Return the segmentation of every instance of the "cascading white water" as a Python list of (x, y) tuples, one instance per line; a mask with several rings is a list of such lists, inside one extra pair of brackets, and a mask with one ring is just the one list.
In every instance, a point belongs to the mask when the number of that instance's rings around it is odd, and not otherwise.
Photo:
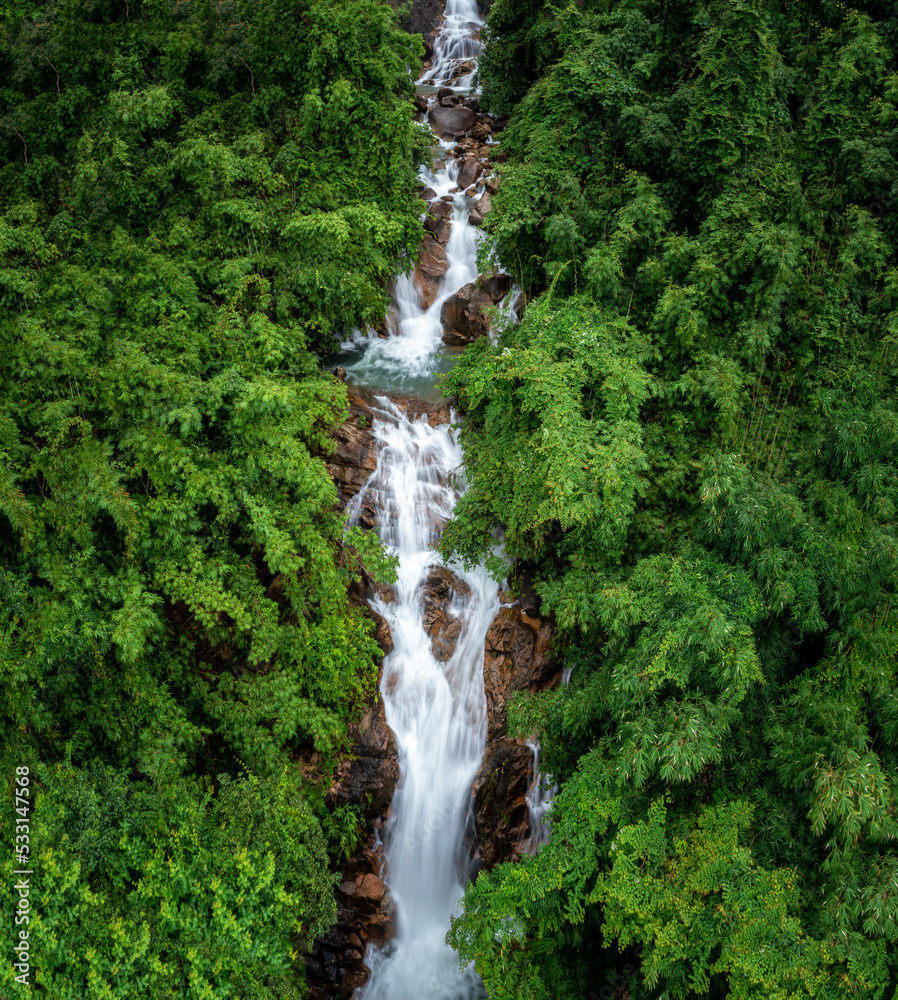
[[(526, 742), (533, 755), (532, 771), (533, 775), (525, 800), (528, 807), (528, 835), (520, 845), (520, 850), (532, 854), (537, 853), (551, 837), (551, 824), (550, 813), (553, 801), (558, 789), (551, 776), (542, 772), (540, 768), (540, 754), (541, 748), (539, 739), (535, 737)], [(569, 684), (573, 668), (568, 666), (562, 670), (562, 685)]]
[[(447, 0), (443, 22), (434, 43), (434, 53), (430, 67), (417, 82), (434, 86), (451, 84), (454, 89), (469, 89), (474, 73), (473, 65), (479, 53), (480, 47), (479, 34), (484, 23), (475, 0)], [(472, 62), (472, 70), (463, 73), (463, 63)]]
[[(453, 197), (450, 235), (444, 249), (450, 266), (442, 278), (437, 297), (427, 310), (422, 310), (419, 293), (411, 275), (402, 275), (397, 279), (394, 296), (394, 314), (398, 335), (382, 339), (358, 332), (341, 346), (343, 350), (363, 350), (360, 356), (344, 365), (348, 374), (358, 382), (382, 389), (422, 395), (432, 386), (438, 355), (446, 350), (442, 340), (441, 310), (446, 299), (464, 285), (477, 279), (476, 254), (481, 232), (467, 221), (475, 199), (455, 190), (460, 164), (449, 158), (437, 171), (426, 167), (419, 174), (420, 181), (434, 191), (437, 199), (447, 196)], [(440, 142), (445, 149), (452, 144)]]
[[(370, 603), (390, 623), (394, 648), (385, 661), (381, 686), (387, 721), (397, 740), (401, 776), (384, 836), (387, 867), (385, 878), (397, 909), (397, 933), (384, 951), (370, 950), (366, 960), (373, 974), (360, 996), (368, 1000), (462, 1000), (483, 996), (482, 987), (473, 967), (460, 976), (458, 958), (445, 943), (450, 917), (463, 893), (469, 866), (463, 843), (473, 780), (480, 764), (486, 737), (486, 706), (483, 681), (484, 644), (487, 631), (499, 607), (498, 586), (483, 570), (467, 572), (451, 567), (470, 592), (456, 595), (452, 610), (463, 626), (454, 652), (446, 663), (435, 659), (422, 619), (423, 586), (430, 570), (442, 562), (432, 547), (456, 499), (448, 475), (462, 463), (461, 450), (447, 424), (432, 429), (425, 418), (412, 422), (385, 397), (378, 398), (382, 408), (372, 428), (379, 445), (378, 467), (365, 489), (376, 490), (382, 538), (399, 558), (399, 573), (391, 602), (378, 597)], [(365, 491), (353, 503), (362, 504)]]
[(529, 830), (527, 839), (520, 845), (520, 849), (530, 854), (536, 854), (549, 839), (551, 831), (549, 814), (554, 796), (557, 792), (557, 787), (551, 782), (551, 778), (540, 771), (540, 745), (538, 740), (528, 740), (527, 744), (533, 755), (533, 777), (525, 798), (529, 815)]
[[(473, 966), (460, 973), (458, 959), (444, 940), (462, 895), (470, 864), (465, 845), (465, 828), (470, 819), (471, 785), (480, 765), (486, 739), (486, 702), (483, 677), (485, 635), (499, 607), (498, 585), (483, 569), (467, 572), (456, 566), (449, 567), (462, 582), (451, 609), (462, 628), (454, 651), (446, 663), (435, 658), (423, 619), (424, 584), (430, 571), (442, 562), (434, 546), (457, 498), (451, 475), (462, 469), (462, 454), (450, 425), (431, 427), (425, 417), (413, 422), (387, 396), (381, 396), (372, 430), (378, 445), (377, 468), (351, 508), (352, 515), (372, 493), (383, 541), (399, 559), (398, 578), (389, 601), (380, 595), (370, 602), (391, 626), (394, 650), (385, 658), (381, 686), (387, 722), (396, 737), (401, 775), (384, 833), (385, 879), (396, 908), (396, 933), (383, 950), (370, 947), (366, 959), (372, 977), (357, 994), (359, 1000), (472, 1000), (486, 994)], [(431, 306), (425, 310), (411, 275), (396, 282), (393, 335), (383, 339), (356, 335), (342, 347), (356, 355), (344, 363), (349, 377), (377, 390), (429, 395), (439, 356), (445, 353), (440, 315), (445, 299), (476, 278), (476, 253), (480, 234), (468, 219), (474, 199), (457, 190), (458, 163), (448, 158), (440, 168), (422, 170), (420, 180), (440, 197), (452, 195), (451, 231), (444, 249), (449, 263)], [(481, 19), (473, 0), (448, 0), (428, 81), (469, 87), (471, 78), (459, 79), (459, 65), (478, 54)]]

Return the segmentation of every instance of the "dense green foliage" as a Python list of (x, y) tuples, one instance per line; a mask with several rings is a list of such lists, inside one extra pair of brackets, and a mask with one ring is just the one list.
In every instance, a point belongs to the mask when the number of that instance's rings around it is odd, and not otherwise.
[(490, 550), (497, 525), (558, 625), (558, 657), (575, 671), (569, 688), (517, 703), (518, 731), (540, 730), (546, 768), (560, 781), (550, 845), (517, 866), (501, 866), (471, 886), (450, 936), (465, 961), (475, 959), (492, 999), (582, 997), (612, 981), (622, 947), (641, 949), (630, 998), (868, 998), (898, 997), (898, 606), (898, 403), (898, 16), (885, 4), (719, 2), (666, 4), (588, 0), (564, 8), (527, 0), (495, 0), (482, 69), (486, 105), (513, 113), (502, 142), (501, 185), (487, 224), (495, 253), (528, 294), (522, 323), (470, 348), (447, 380), (467, 416), (462, 432), (471, 483), (444, 538), (446, 549), (474, 560)]
[[(347, 602), (347, 585), (365, 569), (387, 579), (393, 570), (374, 538), (345, 533), (336, 491), (321, 458), (346, 407), (345, 388), (318, 365), (343, 330), (383, 319), (389, 279), (405, 266), (420, 237), (414, 179), (423, 140), (411, 117), (409, 65), (420, 57), (420, 42), (398, 30), (393, 11), (374, 0), (62, 0), (0, 5), (0, 754), (5, 786), (15, 764), (35, 768), (34, 850), (41, 855), (41, 905), (32, 928), (35, 994), (50, 997), (276, 997), (292, 995), (302, 982), (292, 959), (334, 915), (325, 834), (345, 846), (353, 817), (329, 817), (292, 762), (303, 747), (332, 761), (344, 745), (347, 722), (374, 686), (379, 654), (369, 621)], [(0, 986), (28, 995), (11, 981), (11, 921), (2, 922)], [(12, 816), (3, 809), (0, 840), (11, 845)], [(15, 860), (5, 848), (1, 865), (7, 882)]]

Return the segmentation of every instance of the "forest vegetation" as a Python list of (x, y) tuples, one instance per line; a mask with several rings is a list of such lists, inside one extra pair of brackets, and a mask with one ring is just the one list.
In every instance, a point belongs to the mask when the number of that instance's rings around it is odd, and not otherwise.
[(449, 936), (465, 960), (475, 960), (492, 1000), (582, 997), (893, 1000), (898, 994), (898, 600), (898, 406), (898, 9), (888, 3), (644, 2), (494, 0), (480, 66), (485, 106), (512, 115), (501, 145), (501, 184), (486, 224), (494, 251), (528, 296), (521, 323), (469, 348), (446, 382), (465, 412), (462, 435), (470, 484), (443, 539), (445, 551), (474, 561), (490, 552), (498, 528), (520, 579), (532, 582), (559, 631), (555, 655), (574, 672), (568, 688), (517, 699), (517, 733), (540, 732), (545, 768), (561, 786), (552, 806), (552, 840), (540, 853), (478, 877)]
[[(502, 179), (484, 228), (483, 270), (493, 254), (525, 293), (520, 322), (468, 347), (443, 384), (458, 402), (469, 486), (443, 536), (444, 555), (473, 562), (488, 558), (501, 531), (511, 586), (533, 587), (556, 626), (555, 661), (573, 670), (570, 685), (515, 700), (511, 723), (522, 737), (539, 732), (545, 769), (557, 783), (550, 842), (538, 853), (478, 875), (449, 934), (463, 962), (475, 961), (492, 1000), (803, 1000), (898, 999), (898, 403), (898, 10), (893, 4), (760, 0), (492, 0), (480, 66), (484, 108), (510, 117), (493, 167)], [(332, 430), (347, 412), (346, 388), (320, 365), (345, 330), (381, 322), (391, 279), (412, 261), (422, 233), (414, 176), (430, 145), (413, 119), (411, 75), (424, 50), (380, 0), (0, 0), (0, 768), (6, 797), (17, 765), (30, 767), (36, 792), (31, 849), (41, 866), (33, 987), (14, 983), (11, 920), (0, 921), (0, 991), (59, 999), (287, 1000), (304, 996), (301, 956), (336, 917), (334, 861), (358, 839), (357, 813), (325, 808), (321, 784), (298, 771), (297, 750), (315, 750), (325, 771), (346, 751), (347, 726), (374, 692), (380, 654), (370, 622), (346, 597), (363, 570), (389, 581), (393, 566), (371, 534), (347, 532), (324, 462)], [(12, 885), (14, 815), (0, 809), (0, 878)]]
[(30, 849), (39, 860), (40, 904), (31, 929), (35, 961), (31, 989), (13, 982), (12, 919), (0, 921), (0, 993), (53, 998), (283, 998), (303, 996), (300, 954), (335, 918), (333, 855), (352, 846), (359, 820), (351, 808), (328, 812), (320, 788), (297, 773), (294, 751), (307, 746), (332, 763), (345, 749), (347, 723), (374, 692), (379, 657), (371, 624), (346, 598), (360, 565), (388, 580), (393, 569), (374, 536), (344, 532), (343, 514), (322, 456), (346, 409), (346, 388), (319, 366), (342, 332), (383, 319), (388, 283), (421, 239), (415, 175), (424, 147), (412, 114), (407, 66), (421, 59), (421, 40), (398, 30), (394, 11), (374, 0), (62, 0), (46, 3), (17, 2), (0, 6), (0, 750), (5, 804), (0, 816), (4, 894), (13, 883), (11, 784), (15, 766), (29, 766), (37, 794)]

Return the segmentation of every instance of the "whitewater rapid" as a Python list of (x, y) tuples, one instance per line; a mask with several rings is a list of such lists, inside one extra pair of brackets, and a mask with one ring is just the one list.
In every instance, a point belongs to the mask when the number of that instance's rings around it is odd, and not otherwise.
[[(376, 505), (380, 539), (399, 559), (398, 578), (388, 596), (378, 595), (369, 602), (390, 624), (394, 648), (384, 661), (381, 689), (387, 722), (396, 737), (401, 775), (383, 833), (385, 869), (382, 874), (395, 906), (396, 934), (382, 950), (370, 946), (365, 959), (372, 977), (356, 994), (357, 1000), (471, 1000), (486, 996), (473, 965), (460, 973), (458, 958), (445, 942), (452, 914), (457, 912), (471, 868), (464, 835), (471, 820), (472, 783), (480, 766), (488, 731), (483, 671), (485, 636), (499, 608), (498, 585), (481, 567), (468, 572), (455, 565), (449, 567), (460, 582), (450, 610), (462, 626), (457, 645), (447, 662), (436, 659), (423, 620), (425, 580), (442, 561), (435, 547), (457, 498), (464, 463), (456, 434), (449, 424), (432, 427), (425, 416), (413, 421), (385, 395), (378, 397), (372, 429), (377, 445), (377, 469), (350, 506), (350, 519), (357, 517), (366, 498)], [(369, 387), (422, 394), (422, 385), (432, 387), (440, 356), (445, 354), (440, 313), (446, 298), (477, 277), (476, 256), (480, 233), (468, 220), (475, 199), (456, 189), (459, 164), (449, 157), (441, 166), (423, 168), (418, 179), (439, 198), (452, 196), (451, 232), (444, 248), (449, 262), (431, 307), (424, 309), (412, 276), (398, 278), (389, 338), (355, 336), (342, 347), (356, 354), (345, 366), (350, 379)], [(431, 67), (420, 82), (435, 86), (451, 84), (456, 91), (469, 87), (473, 71), (458, 75), (478, 54), (481, 19), (474, 0), (448, 0)]]

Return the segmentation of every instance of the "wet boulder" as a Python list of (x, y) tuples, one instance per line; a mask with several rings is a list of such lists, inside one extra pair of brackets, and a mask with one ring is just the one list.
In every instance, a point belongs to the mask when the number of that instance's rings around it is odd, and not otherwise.
[(439, 241), (431, 233), (427, 233), (420, 246), (418, 264), (414, 274), (414, 282), (419, 291), (423, 308), (428, 308), (435, 300), (438, 290), (440, 277), (448, 270), (449, 264), (445, 251)]
[(485, 335), (489, 331), (490, 321), (483, 313), (483, 309), (494, 304), (488, 293), (469, 282), (445, 301), (442, 307), (440, 316), (443, 327), (442, 341), (450, 346), (464, 346)]
[(469, 218), (471, 223), (480, 227), (491, 208), (491, 194), (487, 191), (482, 196), (473, 206)]
[(510, 291), (512, 280), (510, 276), (502, 273), (495, 272), (491, 274), (482, 276), (477, 280), (480, 287), (490, 298), (495, 303), (500, 302), (507, 294)]
[(438, 136), (443, 139), (450, 139), (460, 133), (465, 133), (477, 123), (476, 114), (469, 108), (463, 106), (453, 107), (444, 107), (440, 106), (430, 109), (430, 124)]
[(430, 572), (423, 586), (423, 611), (422, 618), (425, 631), (431, 638), (431, 646), (434, 657), (441, 662), (449, 661), (456, 648), (461, 632), (461, 622), (453, 612), (452, 606), (456, 597), (470, 595), (470, 589), (466, 583), (445, 567), (435, 567)]
[(446, 244), (451, 231), (452, 204), (440, 200), (429, 205), (427, 214), (423, 223), (425, 230), (432, 234), (438, 243)]
[(483, 167), (477, 160), (472, 157), (466, 157), (461, 160), (459, 172), (457, 176), (456, 182), (459, 187), (464, 189), (474, 184), (483, 172)]
[(419, 249), (419, 269), (430, 277), (437, 278), (443, 275), (449, 269), (449, 263), (444, 249), (429, 233), (423, 239)]

